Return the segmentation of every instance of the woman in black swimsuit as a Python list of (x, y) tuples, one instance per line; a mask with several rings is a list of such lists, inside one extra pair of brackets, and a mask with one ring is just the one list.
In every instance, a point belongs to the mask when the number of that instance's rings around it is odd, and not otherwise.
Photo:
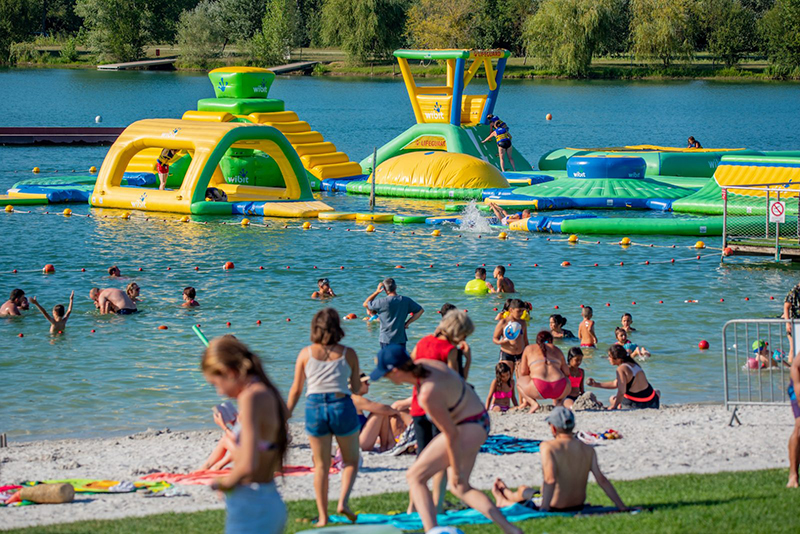
[(660, 392), (652, 388), (643, 370), (622, 345), (611, 345), (608, 350), (609, 363), (617, 368), (615, 380), (604, 382), (598, 382), (589, 377), (587, 384), (591, 387), (596, 387), (606, 389), (617, 389), (617, 393), (610, 397), (608, 410), (617, 409), (621, 407), (638, 409), (649, 408), (660, 408)]
[(453, 494), (494, 522), (507, 534), (522, 534), (521, 530), (510, 523), (484, 493), (470, 486), (469, 480), (478, 452), (489, 435), (490, 419), (479, 397), (456, 372), (448, 368), (444, 362), (433, 360), (412, 360), (400, 345), (388, 345), (377, 354), (377, 366), (370, 377), (373, 381), (386, 375), (394, 384), (411, 384), (417, 387), (419, 404), (440, 431), (420, 454), (417, 460), (409, 469), (407, 475), (412, 500), (427, 532), (436, 526), (436, 507), (427, 483), (437, 473), (448, 468), (450, 487)]

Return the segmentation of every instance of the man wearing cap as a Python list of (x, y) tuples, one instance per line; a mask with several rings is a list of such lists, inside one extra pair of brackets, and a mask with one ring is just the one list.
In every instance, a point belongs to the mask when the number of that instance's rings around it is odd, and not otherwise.
[[(582, 510), (585, 505), (587, 484), (589, 472), (593, 474), (597, 483), (620, 511), (628, 510), (616, 491), (612, 483), (604, 476), (599, 467), (595, 450), (574, 437), (575, 418), (573, 412), (561, 406), (557, 406), (545, 420), (550, 426), (554, 439), (540, 444), (543, 476), (543, 482), (541, 490), (542, 502), (539, 510), (547, 512), (569, 512)], [(535, 507), (530, 499), (534, 493), (534, 488), (523, 486), (512, 492), (499, 477), (495, 482), (492, 491), (498, 507), (504, 507), (516, 503), (523, 503), (527, 506)]]
[[(380, 321), (380, 334), (379, 338), (381, 349), (391, 344), (402, 345), (404, 349), (407, 342), (406, 329), (424, 313), (424, 309), (411, 298), (398, 295), (395, 281), (391, 278), (386, 278), (365, 301), (363, 305), (366, 309), (377, 314)], [(386, 297), (376, 298), (382, 291), (386, 291)]]

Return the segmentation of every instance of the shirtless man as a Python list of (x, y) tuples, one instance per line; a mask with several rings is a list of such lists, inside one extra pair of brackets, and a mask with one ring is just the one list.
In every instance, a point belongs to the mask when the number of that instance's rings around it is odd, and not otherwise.
[(507, 211), (502, 208), (495, 203), (488, 203), (501, 225), (508, 226), (510, 221), (529, 218), (531, 217), (531, 213), (529, 209), (524, 209), (520, 212), (509, 215)]
[(510, 279), (505, 277), (505, 267), (499, 264), (494, 270), (493, 275), (496, 280), (496, 290), (493, 292), (500, 293), (514, 293), (515, 289), (513, 281)]
[(138, 311), (136, 305), (126, 293), (119, 289), (115, 288), (105, 288), (107, 289), (92, 288), (89, 295), (90, 299), (94, 301), (97, 309), (103, 314), (112, 314), (127, 315), (132, 314)]
[(320, 299), (336, 297), (336, 295), (332, 289), (329, 282), (328, 278), (322, 278), (317, 281), (318, 286), (318, 290), (312, 293), (311, 298), (314, 299)]
[[(574, 438), (573, 432), (575, 420), (573, 412), (561, 406), (557, 406), (546, 419), (555, 438), (540, 445), (543, 476), (543, 485), (541, 489), (542, 501), (539, 510), (546, 512), (570, 512), (582, 510), (585, 505), (588, 476), (590, 471), (594, 476), (597, 483), (620, 511), (629, 511), (617, 493), (612, 483), (604, 476), (599, 467), (595, 450), (591, 447)], [(512, 492), (498, 477), (491, 491), (499, 508), (519, 503), (535, 508), (531, 500), (534, 494), (534, 488), (523, 486)]]
[(24, 309), (24, 304), (26, 300), (24, 291), (19, 288), (12, 290), (9, 299), (0, 306), (0, 317), (15, 316), (20, 316), (21, 314), (20, 310)]
[[(512, 299), (509, 303), (508, 316), (498, 321), (493, 336), (493, 342), (500, 347), (500, 361), (508, 361), (514, 371), (521, 358), (526, 346), (528, 345), (527, 324), (522, 318), (522, 316), (526, 310), (525, 303), (518, 299)], [(512, 322), (520, 323), (521, 329), (517, 337), (512, 340), (508, 339), (504, 332), (506, 325)]]

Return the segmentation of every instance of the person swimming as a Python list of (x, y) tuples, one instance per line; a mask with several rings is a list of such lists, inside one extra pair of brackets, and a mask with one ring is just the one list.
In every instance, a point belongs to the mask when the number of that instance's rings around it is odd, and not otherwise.
[(62, 334), (66, 329), (66, 324), (72, 312), (74, 297), (74, 291), (72, 291), (69, 300), (69, 304), (66, 313), (63, 305), (59, 304), (54, 306), (52, 310), (52, 318), (39, 303), (35, 295), (29, 300), (42, 314), (50, 324), (50, 334)]
[(567, 319), (559, 314), (554, 314), (550, 316), (549, 321), (550, 330), (552, 335), (555, 339), (577, 339), (572, 331), (563, 328), (567, 322)]

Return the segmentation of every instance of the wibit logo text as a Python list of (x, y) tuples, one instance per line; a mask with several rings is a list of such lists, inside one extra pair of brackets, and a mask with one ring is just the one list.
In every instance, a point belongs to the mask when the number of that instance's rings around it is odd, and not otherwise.
[(146, 208), (146, 201), (147, 193), (143, 193), (139, 199), (137, 200), (131, 201), (131, 204), (132, 208)]
[(441, 107), (438, 102), (434, 102), (433, 112), (425, 113), (426, 119), (433, 119), (440, 120), (444, 119), (444, 114)]

